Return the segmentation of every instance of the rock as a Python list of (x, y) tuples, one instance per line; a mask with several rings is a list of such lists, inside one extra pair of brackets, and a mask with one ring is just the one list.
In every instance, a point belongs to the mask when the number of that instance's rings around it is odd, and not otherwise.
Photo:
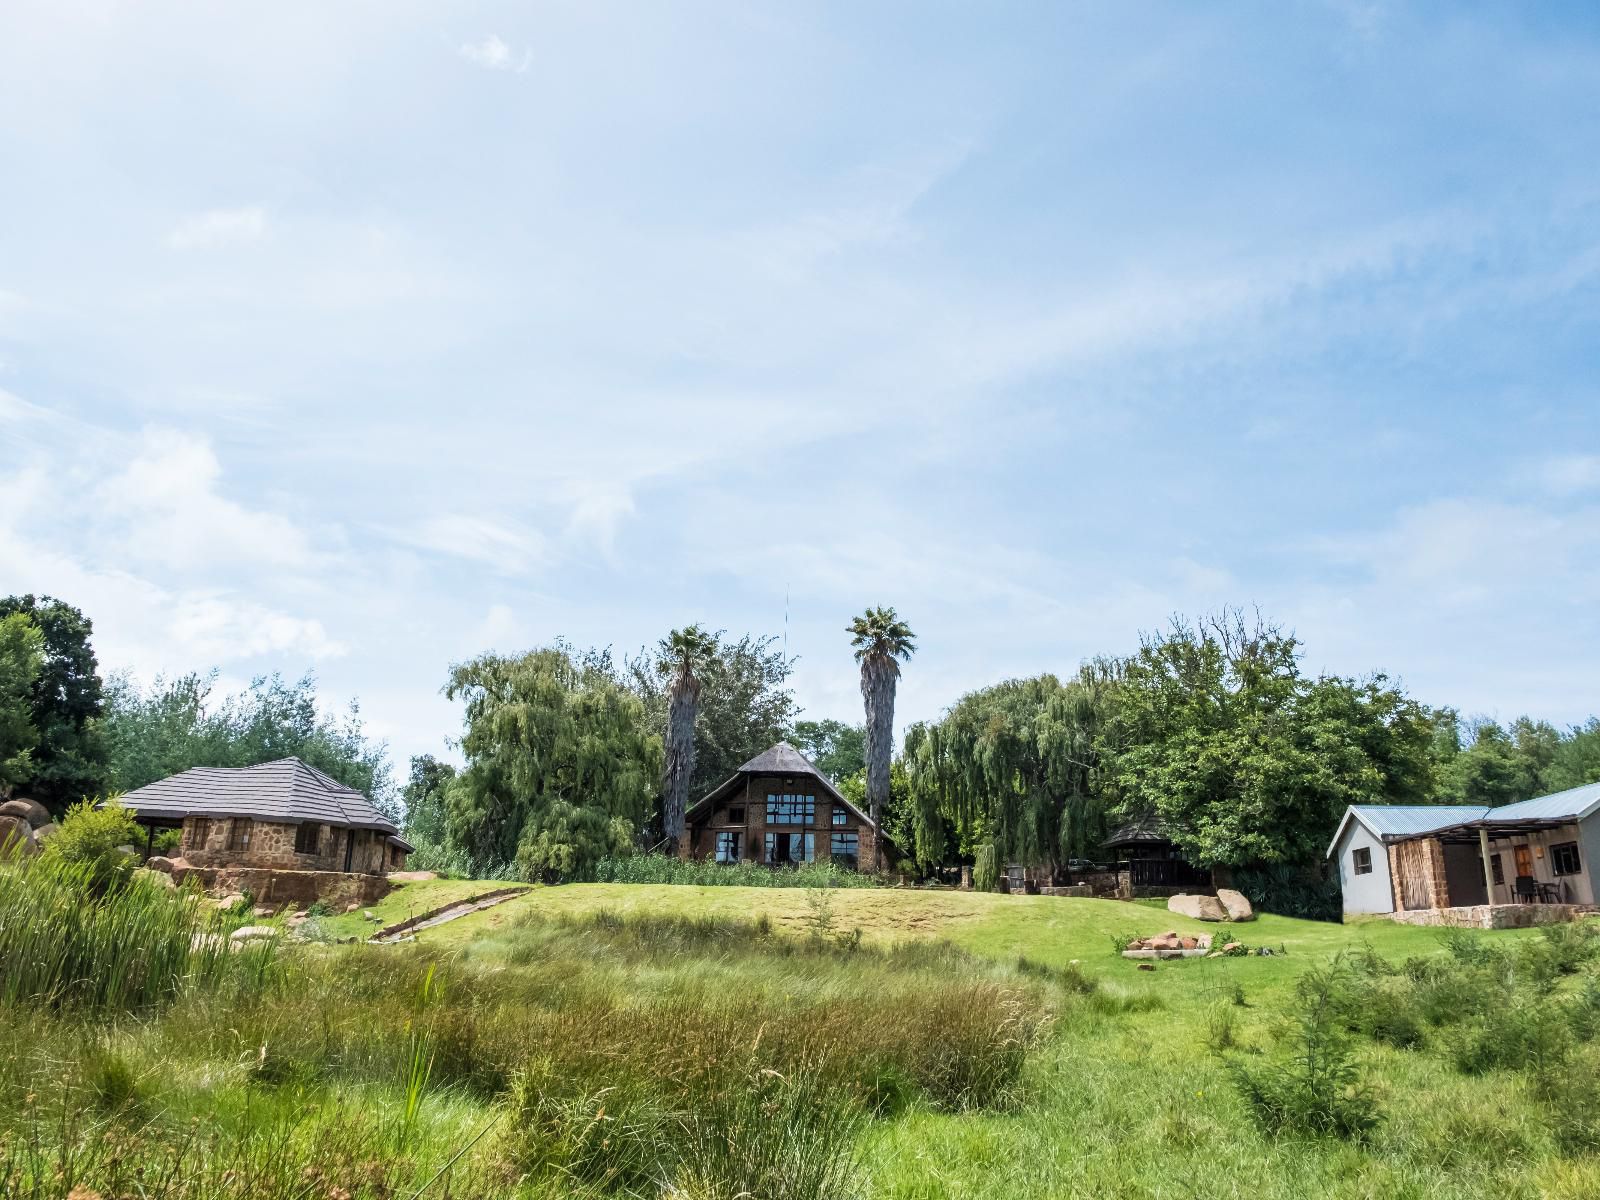
[(59, 832), (60, 826), (52, 820), (34, 829), (34, 836), (36, 844), (42, 846)]
[(134, 878), (141, 878), (153, 884), (171, 890), (176, 890), (177, 885), (171, 875), (158, 870), (154, 870), (146, 868), (139, 868), (132, 873)]
[(259, 917), (269, 917), (274, 915), (275, 909), (270, 906), (257, 904), (252, 911), (254, 916)]
[(1156, 970), (1156, 966), (1151, 963), (1140, 963), (1137, 968), (1138, 970), (1145, 971), (1152, 971)]
[(1204, 921), (1224, 921), (1228, 915), (1221, 904), (1214, 896), (1181, 894), (1170, 898), (1168, 902), (1169, 912)]
[(380, 923), (380, 918), (373, 912), (369, 909), (363, 911), (363, 918), (369, 922)]
[(1237, 953), (1243, 948), (1241, 943), (1235, 941), (1226, 943), (1222, 948), (1222, 953), (1227, 954)]
[(346, 905), (344, 911), (348, 913), (354, 912), (360, 907), (358, 902), (352, 901)]
[(1181, 947), (1186, 950), (1190, 950), (1198, 948), (1199, 944), (1198, 939), (1191, 937), (1185, 937), (1180, 940)]
[(235, 930), (231, 935), (231, 940), (235, 942), (243, 942), (275, 938), (279, 936), (279, 931), (276, 927), (263, 925), (249, 925)]
[(230, 893), (216, 900), (216, 906), (221, 909), (231, 909), (240, 903), (244, 898), (242, 893)]
[(164, 873), (170, 876), (175, 869), (175, 864), (172, 859), (158, 855), (150, 858), (144, 864), (145, 868), (150, 870)]
[(33, 853), (37, 849), (32, 829), (26, 820), (17, 816), (6, 815), (0, 817), (0, 858)]
[(1180, 936), (1176, 930), (1170, 930), (1157, 935), (1155, 936), (1162, 939), (1175, 939)]
[(1229, 920), (1238, 922), (1254, 920), (1255, 916), (1251, 902), (1240, 892), (1234, 889), (1218, 888), (1217, 899), (1224, 909)]
[(0, 804), (0, 816), (12, 816), (26, 821), (31, 828), (36, 829), (51, 823), (51, 817), (47, 808), (38, 802), (29, 798), (17, 797)]

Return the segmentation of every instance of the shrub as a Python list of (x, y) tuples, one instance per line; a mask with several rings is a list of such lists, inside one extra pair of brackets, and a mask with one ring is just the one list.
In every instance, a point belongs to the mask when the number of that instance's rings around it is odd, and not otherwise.
[(97, 809), (94, 801), (84, 800), (72, 806), (62, 820), (58, 831), (46, 842), (42, 856), (57, 862), (84, 866), (93, 885), (102, 888), (132, 871), (135, 862), (118, 848), (142, 840), (142, 833), (132, 812), (113, 799)]
[(752, 862), (723, 864), (702, 860), (685, 861), (669, 855), (639, 854), (600, 860), (591, 875), (594, 882), (710, 886), (795, 887), (877, 887), (881, 884), (875, 875), (837, 867), (830, 862), (819, 862), (790, 867), (775, 868)]
[(977, 847), (972, 874), (972, 881), (974, 890), (985, 892), (997, 891), (1000, 876), (998, 849), (992, 841)]
[(1232, 869), (1232, 886), (1248, 896), (1255, 910), (1291, 917), (1334, 922), (1342, 920), (1342, 897), (1337, 879), (1326, 879), (1301, 867), (1280, 864)]
[(1269, 1133), (1287, 1132), (1355, 1138), (1363, 1137), (1382, 1120), (1375, 1101), (1355, 1060), (1341, 1016), (1347, 1009), (1352, 977), (1350, 965), (1337, 955), (1327, 967), (1308, 970), (1297, 984), (1295, 1013), (1291, 1030), (1292, 1052), (1287, 1060), (1256, 1065), (1231, 1064), (1232, 1078), (1259, 1125)]
[(1516, 993), (1504, 1004), (1489, 1007), (1458, 1028), (1450, 1043), (1450, 1054), (1456, 1068), (1467, 1075), (1508, 1067), (1545, 1071), (1558, 1067), (1571, 1047), (1571, 1031), (1566, 1010), (1545, 993)]

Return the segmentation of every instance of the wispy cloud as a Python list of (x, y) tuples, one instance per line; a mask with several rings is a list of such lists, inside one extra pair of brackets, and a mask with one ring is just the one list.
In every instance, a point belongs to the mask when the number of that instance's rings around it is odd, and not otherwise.
[(1572, 454), (1552, 457), (1540, 464), (1536, 472), (1538, 480), (1546, 490), (1556, 495), (1569, 496), (1600, 489), (1600, 455), (1590, 454)]
[(531, 50), (525, 49), (518, 57), (510, 45), (493, 32), (479, 41), (464, 43), (457, 50), (461, 57), (476, 65), (489, 70), (513, 70), (519, 73), (526, 72), (531, 64)]
[(259, 206), (247, 206), (239, 208), (210, 210), (186, 217), (168, 234), (167, 243), (172, 249), (183, 250), (209, 249), (231, 244), (250, 243), (261, 239), (266, 231), (267, 221), (265, 209)]

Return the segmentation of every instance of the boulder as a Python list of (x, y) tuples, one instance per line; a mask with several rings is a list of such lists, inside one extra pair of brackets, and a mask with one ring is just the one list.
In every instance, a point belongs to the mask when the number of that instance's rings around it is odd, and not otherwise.
[(0, 816), (10, 816), (24, 819), (34, 830), (51, 822), (51, 815), (46, 807), (33, 799), (18, 797), (0, 803)]
[(31, 854), (36, 848), (33, 832), (27, 821), (21, 817), (6, 815), (0, 817), (0, 857)]
[(216, 906), (220, 909), (231, 909), (240, 903), (244, 898), (243, 893), (231, 893), (221, 897), (216, 900)]
[(1220, 922), (1227, 919), (1226, 911), (1216, 897), (1205, 895), (1196, 895), (1180, 894), (1169, 899), (1168, 906), (1170, 912), (1199, 920)]
[(34, 837), (37, 844), (42, 846), (46, 842), (52, 838), (59, 832), (60, 826), (54, 822), (48, 822), (34, 829)]
[(173, 860), (164, 856), (153, 856), (145, 862), (145, 868), (154, 871), (163, 873), (170, 876), (176, 868)]
[(139, 868), (132, 873), (135, 878), (139, 878), (156, 885), (171, 890), (175, 890), (177, 886), (171, 875), (158, 870), (154, 870), (146, 868)]
[(248, 925), (235, 930), (231, 935), (231, 940), (235, 942), (243, 942), (276, 938), (280, 932), (277, 927), (264, 925)]
[(1232, 889), (1218, 888), (1217, 899), (1224, 909), (1230, 921), (1249, 921), (1255, 918), (1251, 903), (1241, 892)]

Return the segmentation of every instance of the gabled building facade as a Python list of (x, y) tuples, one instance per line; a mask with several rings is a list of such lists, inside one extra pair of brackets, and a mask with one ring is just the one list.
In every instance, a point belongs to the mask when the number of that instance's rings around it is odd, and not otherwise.
[(1539, 916), (1531, 910), (1516, 917), (1475, 911), (1542, 904), (1552, 916), (1557, 908), (1581, 911), (1596, 905), (1595, 863), (1600, 862), (1600, 782), (1504, 806), (1350, 806), (1327, 851), (1338, 869), (1345, 915), (1381, 914), (1433, 922), (1423, 914), (1475, 910), (1471, 920), (1439, 919), (1439, 923), (1529, 923)]
[(678, 848), (680, 857), (726, 863), (751, 862), (777, 867), (829, 861), (852, 870), (875, 871), (884, 869), (890, 849), (867, 815), (845, 798), (801, 752), (786, 742), (780, 742), (741, 766), (737, 772), (691, 807), (685, 815), (686, 827)]

